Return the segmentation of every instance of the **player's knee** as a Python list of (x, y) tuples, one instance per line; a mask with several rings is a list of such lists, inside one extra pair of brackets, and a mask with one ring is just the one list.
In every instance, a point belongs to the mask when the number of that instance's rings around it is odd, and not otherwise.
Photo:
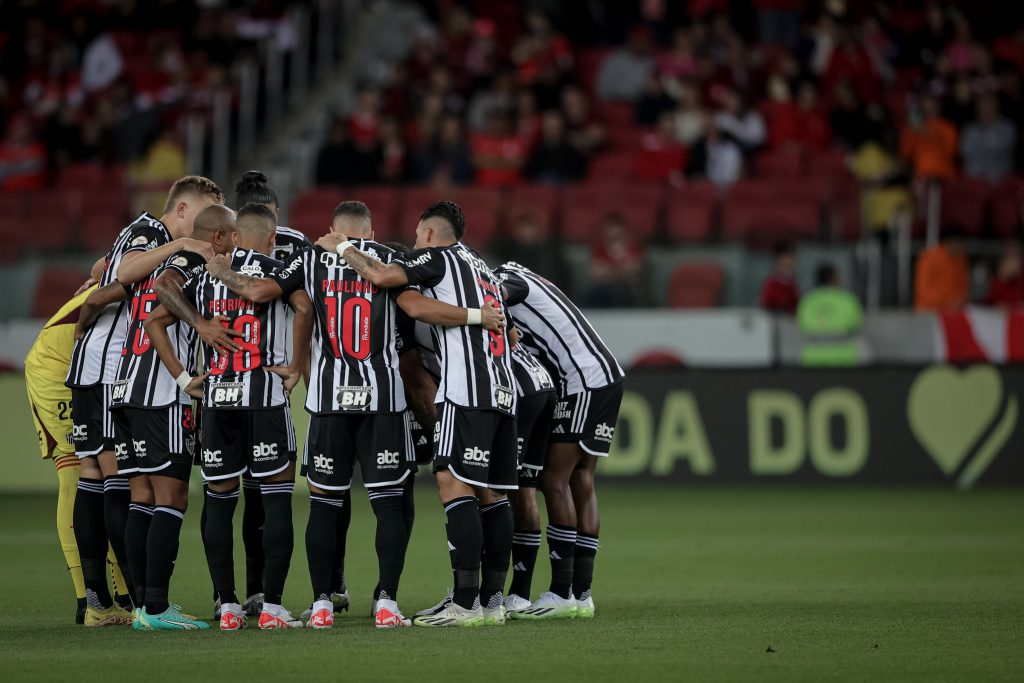
[(238, 477), (234, 477), (221, 480), (211, 481), (207, 481), (207, 488), (211, 491), (217, 493), (224, 493), (239, 488), (240, 481)]

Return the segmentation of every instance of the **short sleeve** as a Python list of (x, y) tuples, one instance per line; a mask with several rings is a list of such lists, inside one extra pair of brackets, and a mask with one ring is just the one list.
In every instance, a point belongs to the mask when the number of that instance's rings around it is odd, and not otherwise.
[(420, 285), (426, 287), (434, 286), (442, 280), (447, 271), (445, 260), (436, 249), (424, 249), (414, 251), (406, 256), (398, 256), (394, 262), (400, 265), (405, 271), (410, 285)]
[(144, 225), (135, 229), (133, 235), (122, 253), (129, 253), (139, 251), (148, 251), (168, 242), (165, 230), (160, 227), (149, 225)]
[(523, 302), (527, 297), (529, 293), (529, 286), (526, 281), (517, 274), (507, 272), (503, 272), (499, 274), (502, 279), (502, 286), (506, 294), (505, 301), (506, 306), (513, 306)]
[(170, 257), (159, 270), (159, 274), (168, 271), (177, 273), (186, 281), (196, 275), (197, 269), (205, 264), (205, 260), (203, 256), (193, 252), (183, 251)]
[(400, 308), (397, 308), (396, 325), (396, 347), (400, 355), (416, 348), (415, 333), (415, 321)]
[(305, 262), (311, 250), (304, 249), (294, 254), (280, 267), (271, 272), (269, 277), (281, 287), (285, 299), (296, 291), (304, 288)]

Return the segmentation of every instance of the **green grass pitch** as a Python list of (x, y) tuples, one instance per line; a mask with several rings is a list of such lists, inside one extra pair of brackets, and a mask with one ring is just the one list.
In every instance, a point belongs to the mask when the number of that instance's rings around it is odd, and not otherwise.
[[(7, 494), (0, 496), (0, 670), (5, 680), (127, 680), (143, 682), (247, 678), (265, 680), (547, 680), (940, 681), (1019, 681), (1024, 670), (1024, 510), (1019, 491), (856, 490), (850, 489), (696, 489), (607, 487), (601, 492), (603, 524), (595, 593), (598, 615), (593, 621), (512, 624), (492, 629), (375, 631), (366, 614), (375, 574), (371, 511), (362, 491), (357, 492), (347, 568), (354, 606), (330, 632), (136, 633), (126, 628), (87, 629), (70, 625), (74, 601), (53, 530), (52, 496)], [(407, 613), (434, 603), (450, 581), (439, 507), (429, 484), (418, 489), (418, 519), (399, 598)], [(193, 496), (171, 593), (190, 612), (207, 614), (210, 588), (197, 528), (199, 499)], [(297, 613), (309, 599), (302, 536), (308, 500), (296, 495), (296, 550), (284, 602)], [(541, 557), (534, 589), (547, 585), (547, 562)]]

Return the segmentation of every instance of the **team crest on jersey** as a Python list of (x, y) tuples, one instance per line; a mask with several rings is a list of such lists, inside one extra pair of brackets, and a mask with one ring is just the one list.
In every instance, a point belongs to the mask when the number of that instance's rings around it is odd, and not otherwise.
[(371, 405), (373, 389), (367, 386), (345, 386), (337, 388), (337, 403), (341, 408), (358, 409), (367, 408)]
[(264, 275), (260, 264), (258, 262), (254, 263), (246, 264), (240, 267), (239, 272), (250, 277), (260, 278)]

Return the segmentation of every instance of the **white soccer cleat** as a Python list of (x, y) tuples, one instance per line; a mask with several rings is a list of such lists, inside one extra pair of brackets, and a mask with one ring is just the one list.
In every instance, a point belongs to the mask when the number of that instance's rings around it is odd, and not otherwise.
[(315, 629), (327, 629), (332, 628), (334, 616), (334, 606), (331, 600), (325, 599), (320, 599), (313, 603), (312, 607), (308, 610), (309, 616), (304, 612), (301, 621), (305, 622), (307, 627)]
[(243, 604), (243, 609), (248, 617), (256, 617), (260, 615), (263, 610), (264, 597), (264, 593), (257, 593), (248, 597)]
[(333, 606), (333, 611), (335, 614), (339, 614), (344, 611), (348, 611), (350, 604), (350, 597), (347, 590), (343, 590), (341, 593), (331, 593), (330, 600)]
[(265, 602), (259, 617), (259, 628), (267, 630), (272, 629), (279, 629), (302, 628), (303, 622), (294, 618), (288, 610), (279, 605), (273, 605)]
[(220, 606), (219, 626), (221, 631), (236, 631), (244, 629), (247, 624), (247, 617), (241, 605), (237, 603), (227, 603)]
[(492, 596), (487, 605), (482, 608), (483, 618), (484, 625), (504, 625), (506, 617), (506, 611), (503, 600), (500, 593)]
[(514, 594), (510, 594), (505, 598), (504, 605), (507, 617), (513, 619), (518, 618), (517, 613), (521, 612), (531, 607), (532, 603), (528, 600)]
[(424, 627), (478, 627), (484, 624), (483, 610), (478, 605), (472, 609), (463, 608), (455, 602), (451, 602), (439, 611), (431, 615), (417, 616), (413, 621), (413, 625)]
[(551, 592), (544, 592), (539, 597), (529, 608), (516, 612), (513, 618), (517, 619), (532, 620), (569, 619), (576, 617), (577, 605), (576, 600), (571, 596), (567, 598), (563, 598)]
[(591, 591), (589, 590), (583, 592), (580, 596), (576, 598), (577, 608), (575, 618), (580, 619), (586, 619), (593, 618), (595, 614), (595, 606), (591, 595)]
[(398, 608), (396, 601), (388, 599), (380, 599), (375, 602), (375, 627), (379, 629), (390, 628), (408, 627), (412, 625), (412, 621), (404, 616)]
[(453, 591), (449, 588), (447, 594), (444, 599), (434, 606), (415, 613), (413, 617), (431, 616), (440, 612), (453, 603)]

